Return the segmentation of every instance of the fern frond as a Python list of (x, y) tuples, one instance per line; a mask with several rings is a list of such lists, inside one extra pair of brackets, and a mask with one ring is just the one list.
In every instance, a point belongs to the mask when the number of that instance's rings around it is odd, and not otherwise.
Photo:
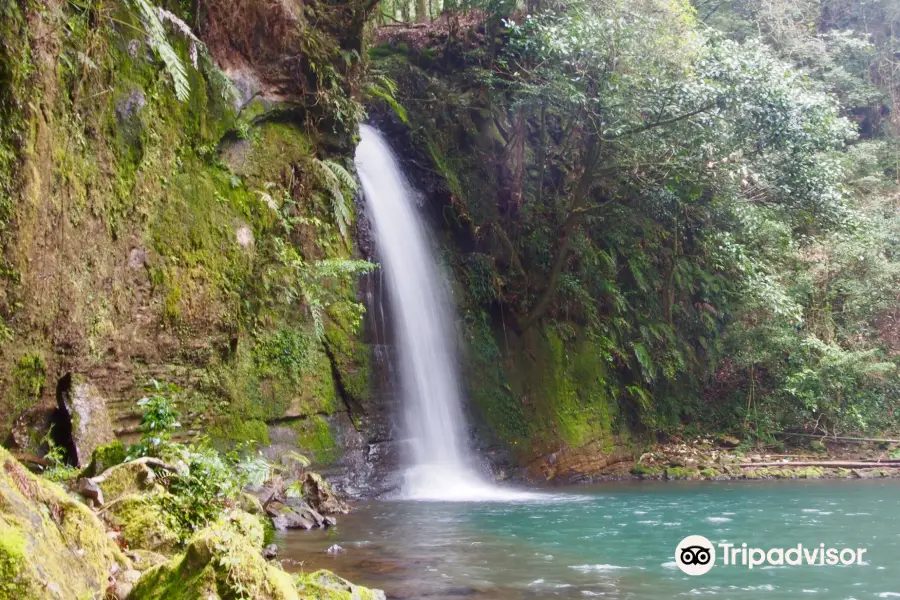
[(324, 319), (325, 315), (323, 307), (316, 303), (310, 303), (310, 312), (313, 320), (315, 337), (319, 341), (323, 341), (325, 337), (325, 326)]
[[(163, 63), (168, 74), (172, 78), (176, 96), (181, 102), (186, 102), (190, 96), (190, 86), (185, 67), (177, 53), (170, 43), (167, 38), (160, 11), (147, 0), (131, 0), (138, 12), (139, 19), (147, 35), (149, 44)], [(176, 20), (181, 21), (173, 16)]]
[(330, 160), (313, 159), (312, 163), (317, 184), (326, 190), (332, 207), (333, 218), (345, 242), (349, 244), (349, 227), (352, 221), (352, 213), (349, 205), (348, 196), (356, 191), (358, 186), (352, 174), (338, 163)]
[(406, 110), (396, 98), (397, 90), (397, 84), (390, 78), (380, 74), (367, 88), (368, 95), (383, 100), (397, 115), (404, 124), (409, 124), (408, 115)]

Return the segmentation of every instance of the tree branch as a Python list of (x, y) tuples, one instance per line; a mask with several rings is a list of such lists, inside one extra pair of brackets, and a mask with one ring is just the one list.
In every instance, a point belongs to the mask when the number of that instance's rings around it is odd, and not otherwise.
[(647, 123), (639, 127), (628, 130), (614, 136), (602, 138), (605, 141), (614, 141), (629, 136), (638, 134), (655, 128), (673, 124), (703, 113), (717, 106), (717, 102), (713, 101), (697, 109), (678, 116), (663, 120), (658, 120), (651, 123)]

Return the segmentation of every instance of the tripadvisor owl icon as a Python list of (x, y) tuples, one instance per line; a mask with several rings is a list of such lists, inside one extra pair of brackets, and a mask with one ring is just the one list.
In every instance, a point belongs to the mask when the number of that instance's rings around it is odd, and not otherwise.
[(676, 564), (681, 571), (688, 575), (702, 575), (708, 572), (715, 565), (715, 547), (707, 538), (697, 535), (690, 535), (682, 540), (676, 548), (675, 555)]

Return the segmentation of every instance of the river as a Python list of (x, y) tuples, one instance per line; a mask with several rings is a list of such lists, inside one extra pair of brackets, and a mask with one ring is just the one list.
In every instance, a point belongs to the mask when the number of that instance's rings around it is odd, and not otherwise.
[[(337, 528), (324, 532), (294, 532), (277, 539), (287, 570), (329, 568), (357, 583), (386, 590), (388, 598), (471, 599), (601, 598), (666, 599), (675, 597), (758, 598), (826, 598), (831, 599), (900, 598), (900, 482), (893, 480), (859, 481), (796, 481), (768, 482), (639, 482), (556, 489), (537, 499), (519, 502), (467, 502), (373, 501), (357, 505), (353, 513), (341, 518)], [(814, 547), (865, 548), (862, 564), (846, 566), (723, 566), (719, 557), (709, 574), (691, 577), (682, 573), (674, 563), (675, 548), (683, 536), (701, 534), (713, 542), (764, 548)], [(324, 550), (337, 543), (346, 551), (331, 557)]]

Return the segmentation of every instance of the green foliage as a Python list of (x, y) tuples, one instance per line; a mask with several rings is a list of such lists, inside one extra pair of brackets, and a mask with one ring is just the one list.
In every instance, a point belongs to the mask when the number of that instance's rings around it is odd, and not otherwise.
[(354, 300), (348, 300), (341, 288), (354, 281), (358, 275), (373, 271), (376, 265), (367, 261), (343, 259), (327, 259), (309, 263), (291, 246), (278, 239), (274, 239), (274, 246), (279, 265), (268, 270), (267, 286), (274, 291), (284, 304), (289, 306), (302, 301), (307, 307), (313, 320), (316, 340), (323, 340), (325, 333), (325, 309), (339, 303), (345, 311), (352, 315), (349, 320), (354, 330), (360, 324), (364, 307)]
[(140, 427), (142, 434), (142, 438), (139, 444), (132, 448), (128, 453), (132, 456), (158, 456), (168, 442), (173, 431), (180, 426), (179, 419), (180, 415), (176, 409), (171, 395), (177, 391), (177, 387), (168, 383), (164, 383), (152, 379), (147, 387), (149, 395), (138, 400), (137, 405), (143, 412)]
[(67, 463), (67, 449), (57, 444), (53, 436), (55, 425), (52, 425), (45, 436), (41, 440), (41, 445), (46, 445), (47, 449), (44, 457), (50, 464), (49, 468), (44, 472), (44, 476), (55, 482), (62, 482), (70, 480), (76, 477), (81, 470)]
[(398, 91), (396, 82), (384, 74), (376, 73), (368, 85), (366, 91), (370, 98), (377, 99), (384, 101), (404, 124), (409, 124), (408, 116), (405, 108), (399, 102), (396, 97)]
[(332, 208), (334, 221), (337, 225), (344, 242), (350, 245), (349, 228), (353, 218), (351, 207), (352, 197), (358, 187), (355, 179), (343, 166), (336, 162), (329, 160), (313, 159), (311, 163), (317, 184), (325, 189)]
[(192, 32), (186, 23), (165, 9), (155, 6), (148, 0), (128, 0), (136, 9), (150, 46), (165, 66), (167, 72), (172, 79), (176, 97), (183, 102), (187, 102), (191, 96), (191, 85), (188, 79), (187, 69), (178, 53), (169, 41), (163, 21), (171, 23), (178, 32), (184, 34), (191, 42), (191, 57), (194, 67), (197, 68), (197, 59), (198, 47), (203, 45)]
[[(550, 325), (571, 359), (577, 339), (592, 337), (609, 392), (574, 402), (566, 384), (526, 394), (511, 375), (510, 361), (528, 363), (530, 357), (506, 357), (506, 368), (493, 369), (480, 357), (486, 335), (469, 335), (474, 367), (473, 397), (496, 429), (503, 411), (525, 407), (525, 423), (554, 423), (571, 444), (586, 439), (583, 416), (613, 400), (622, 410), (613, 419), (652, 431), (742, 430), (746, 439), (771, 441), (773, 432), (796, 428), (830, 433), (895, 428), (891, 398), (898, 392), (896, 314), (898, 216), (896, 212), (896, 141), (885, 118), (898, 91), (889, 82), (891, 34), (872, 36), (866, 22), (899, 22), (900, 14), (881, 1), (860, 5), (839, 0), (824, 11), (817, 1), (699, 3), (629, 0), (554, 6), (500, 23), (493, 41), (466, 50), (451, 42), (425, 45), (444, 54), (432, 63), (417, 63), (418, 42), (374, 53), (373, 60), (398, 83), (396, 99), (405, 109), (416, 151), (443, 177), (450, 200), (444, 214), (462, 255), (454, 261), (468, 315), (488, 315), (487, 332), (512, 324), (518, 335)], [(533, 407), (551, 397), (559, 411), (536, 415)], [(501, 12), (487, 15), (483, 28), (490, 32)]]

